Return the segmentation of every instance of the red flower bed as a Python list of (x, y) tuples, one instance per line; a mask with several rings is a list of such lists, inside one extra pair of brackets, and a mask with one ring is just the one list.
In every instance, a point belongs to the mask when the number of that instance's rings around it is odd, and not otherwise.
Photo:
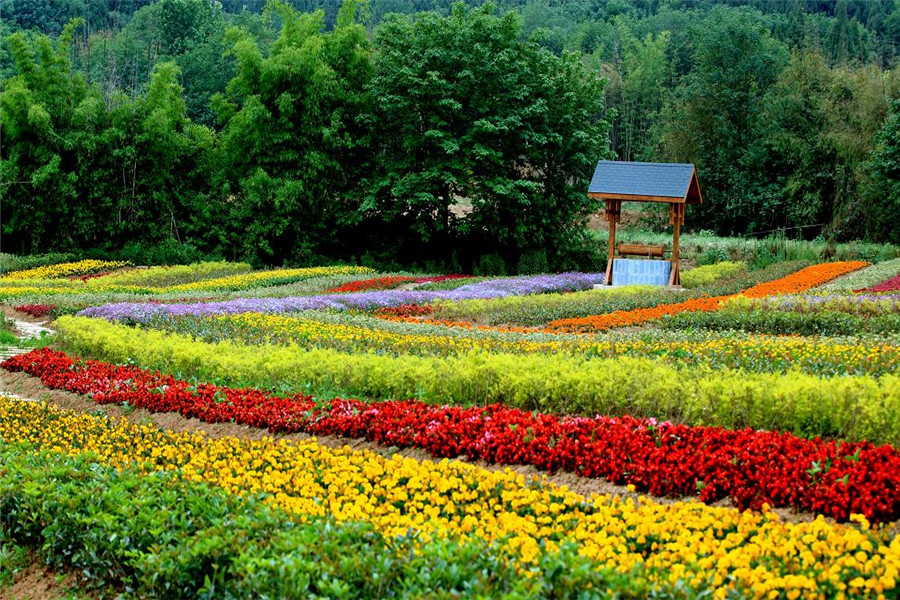
[(47, 316), (49, 312), (56, 308), (56, 305), (34, 304), (27, 305), (23, 305), (15, 306), (14, 309), (37, 318)]
[(891, 292), (900, 290), (900, 274), (875, 286), (856, 290), (853, 292), (868, 292), (872, 293), (883, 292)]
[(467, 408), (429, 405), (415, 400), (364, 403), (358, 400), (335, 399), (318, 405), (308, 396), (279, 397), (254, 389), (235, 389), (206, 384), (195, 385), (136, 367), (73, 359), (60, 352), (42, 349), (8, 359), (1, 365), (9, 371), (23, 371), (39, 377), (46, 386), (92, 396), (99, 403), (124, 403), (158, 412), (174, 411), (209, 422), (235, 422), (278, 432), (305, 432), (367, 439), (387, 445), (419, 447), (438, 457), (466, 456), (495, 463), (528, 464), (547, 470), (566, 470), (590, 477), (601, 477), (619, 484), (633, 484), (638, 490), (661, 496), (697, 495), (707, 503), (730, 497), (738, 507), (790, 506), (847, 521), (851, 513), (862, 513), (871, 521), (891, 521), (900, 516), (900, 453), (893, 446), (804, 439), (785, 433), (676, 425), (629, 417), (564, 417), (526, 412), (497, 405)]
[(440, 276), (428, 277), (390, 276), (353, 281), (325, 291), (329, 293), (355, 292), (388, 289), (404, 283), (419, 283), (438, 282), (455, 279), (466, 278), (472, 276), (464, 275), (453, 274)]
[(390, 276), (386, 277), (373, 278), (349, 282), (340, 286), (326, 290), (326, 292), (340, 293), (343, 292), (355, 292), (387, 289), (403, 283), (416, 282), (416, 278), (405, 276)]

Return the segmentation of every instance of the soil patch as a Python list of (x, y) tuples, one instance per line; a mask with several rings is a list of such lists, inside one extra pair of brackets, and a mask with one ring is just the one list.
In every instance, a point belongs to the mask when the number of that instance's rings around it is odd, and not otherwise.
[(12, 307), (7, 305), (0, 305), (0, 311), (8, 318), (14, 320), (18, 320), (41, 325), (49, 325), (47, 322), (49, 318), (45, 317), (37, 318), (26, 313), (16, 310)]
[(29, 563), (24, 569), (16, 574), (12, 584), (0, 589), (0, 599), (7, 600), (58, 600), (72, 598), (75, 591), (77, 598), (96, 598), (97, 596), (78, 591), (78, 582), (73, 573), (60, 573), (45, 566), (36, 554), (29, 554)]

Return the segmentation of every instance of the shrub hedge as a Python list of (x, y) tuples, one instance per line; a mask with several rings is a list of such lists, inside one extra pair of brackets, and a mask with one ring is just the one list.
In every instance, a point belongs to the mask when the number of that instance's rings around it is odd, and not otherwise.
[(417, 398), (430, 402), (468, 405), (500, 402), (518, 408), (570, 414), (626, 414), (659, 418), (695, 425), (714, 425), (790, 431), (799, 435), (832, 437), (893, 443), (900, 441), (900, 377), (891, 374), (876, 378), (865, 376), (818, 377), (797, 372), (770, 374), (695, 366), (686, 370), (643, 358), (592, 359), (560, 355), (526, 355), (474, 352), (453, 357), (387, 356), (370, 353), (348, 354), (326, 349), (306, 350), (297, 346), (247, 346), (230, 342), (204, 343), (183, 335), (144, 330), (82, 317), (62, 317), (56, 321), (64, 348), (82, 356), (118, 363), (132, 361), (182, 377), (194, 377), (229, 384), (300, 391), (330, 386), (350, 394), (381, 398)]

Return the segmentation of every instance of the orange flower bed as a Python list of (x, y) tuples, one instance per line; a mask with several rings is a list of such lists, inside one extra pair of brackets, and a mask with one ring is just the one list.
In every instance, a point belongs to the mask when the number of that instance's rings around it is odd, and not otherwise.
[(716, 296), (691, 299), (679, 303), (658, 305), (654, 307), (626, 311), (622, 310), (610, 313), (578, 318), (559, 319), (548, 323), (543, 331), (558, 333), (566, 332), (571, 333), (587, 333), (604, 331), (614, 327), (620, 327), (634, 325), (657, 319), (663, 316), (682, 312), (701, 311), (713, 311), (718, 309), (720, 302), (731, 296)]
[(863, 261), (848, 261), (842, 262), (824, 263), (808, 267), (790, 275), (773, 281), (761, 283), (744, 290), (741, 295), (751, 298), (758, 298), (776, 295), (800, 293), (825, 283), (835, 278), (868, 265), (870, 263)]
[[(543, 331), (555, 333), (567, 332), (582, 333), (601, 332), (612, 328), (640, 324), (676, 313), (696, 311), (713, 311), (719, 309), (720, 303), (734, 295), (691, 299), (680, 303), (658, 305), (654, 307), (609, 313), (580, 318), (559, 319), (548, 323)], [(740, 294), (752, 298), (759, 298), (773, 295), (799, 293), (825, 283), (839, 276), (866, 266), (868, 263), (861, 261), (850, 261), (846, 262), (825, 263), (808, 267), (785, 277), (753, 286), (744, 291)]]

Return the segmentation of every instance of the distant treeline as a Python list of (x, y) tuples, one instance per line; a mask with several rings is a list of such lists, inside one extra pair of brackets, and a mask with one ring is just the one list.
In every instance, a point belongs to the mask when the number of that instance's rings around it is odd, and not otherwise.
[(341, 260), (487, 272), (587, 268), (599, 259), (583, 229), (585, 217), (598, 208), (584, 193), (597, 158), (697, 163), (705, 204), (689, 213), (687, 227), (734, 235), (782, 230), (796, 236), (900, 242), (900, 124), (899, 11), (893, 1), (821, 1), (587, 0), (579, 2), (513, 1), (451, 5), (450, 0), (296, 1), (210, 0), (0, 0), (2, 39), (0, 70), (2, 249), (10, 253), (91, 249), (114, 253), (129, 245), (162, 246), (274, 264)]

